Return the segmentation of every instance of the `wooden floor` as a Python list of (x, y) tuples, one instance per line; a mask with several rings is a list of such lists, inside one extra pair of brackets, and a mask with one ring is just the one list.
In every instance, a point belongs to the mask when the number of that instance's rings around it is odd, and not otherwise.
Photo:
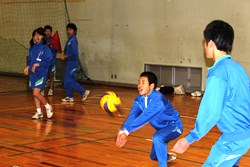
[[(157, 167), (157, 162), (149, 160), (149, 152), (152, 144), (150, 140), (154, 130), (148, 125), (131, 134), (125, 147), (120, 149), (115, 146), (114, 139), (120, 127), (127, 115), (134, 99), (137, 94), (136, 89), (123, 88), (92, 85), (86, 85), (87, 88), (91, 90), (91, 95), (84, 104), (80, 100), (80, 95), (75, 93), (75, 102), (71, 104), (61, 103), (60, 99), (64, 96), (64, 91), (58, 88), (55, 92), (55, 96), (46, 98), (53, 104), (54, 112), (54, 118), (49, 121), (46, 117), (42, 120), (31, 120), (31, 116), (35, 113), (35, 108), (31, 92), (26, 92), (8, 93), (0, 94), (0, 134), (1, 138), (0, 145), (0, 167), (10, 167), (16, 165), (23, 167), (101, 167), (105, 166), (112, 167)], [(178, 159), (169, 164), (170, 167), (200, 167), (205, 160), (211, 147), (220, 134), (215, 127), (200, 141), (193, 144), (185, 154), (178, 155)], [(180, 96), (169, 95), (168, 97), (172, 102), (175, 108), (180, 112), (182, 120), (184, 124), (184, 132), (183, 136), (189, 132), (193, 127), (199, 104), (201, 99), (192, 97), (188, 95)], [(120, 117), (116, 114), (112, 117), (102, 111), (99, 105), (99, 99), (107, 90), (112, 90), (119, 94), (123, 102), (122, 110), (126, 116)], [(242, 159), (240, 163), (240, 167), (249, 167), (250, 153), (248, 152)], [(168, 143), (171, 149), (175, 141)]]

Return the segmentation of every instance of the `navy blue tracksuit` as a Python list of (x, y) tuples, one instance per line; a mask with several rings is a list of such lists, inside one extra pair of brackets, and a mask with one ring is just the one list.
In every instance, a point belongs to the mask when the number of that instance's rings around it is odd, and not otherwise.
[(79, 67), (78, 61), (79, 57), (78, 50), (78, 43), (77, 39), (75, 35), (74, 35), (70, 37), (65, 46), (64, 52), (67, 56), (67, 61), (65, 73), (64, 78), (64, 87), (66, 91), (67, 97), (73, 97), (73, 89), (76, 90), (82, 94), (82, 95), (85, 94), (85, 90), (76, 80), (76, 76), (78, 65)]

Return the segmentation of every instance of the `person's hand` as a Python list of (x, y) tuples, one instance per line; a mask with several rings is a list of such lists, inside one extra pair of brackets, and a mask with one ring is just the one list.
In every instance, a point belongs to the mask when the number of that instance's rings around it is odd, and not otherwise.
[(182, 154), (183, 153), (188, 149), (190, 145), (186, 139), (185, 137), (180, 139), (179, 139), (174, 146), (172, 150), (171, 148), (171, 151), (175, 151), (174, 152)]
[(34, 73), (35, 73), (36, 68), (40, 66), (38, 63), (35, 63), (33, 66), (31, 71)]
[(127, 135), (124, 133), (120, 134), (118, 134), (116, 138), (116, 146), (120, 148), (124, 146), (127, 141)]
[(65, 60), (67, 57), (67, 55), (65, 54), (60, 54), (60, 58), (61, 60)]
[(26, 76), (29, 75), (29, 66), (28, 66), (24, 69), (24, 73)]

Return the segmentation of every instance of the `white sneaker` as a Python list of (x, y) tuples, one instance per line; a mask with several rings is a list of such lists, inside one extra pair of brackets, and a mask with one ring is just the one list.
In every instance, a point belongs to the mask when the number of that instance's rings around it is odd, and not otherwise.
[(175, 160), (177, 157), (178, 156), (174, 153), (168, 153), (168, 162)]
[(53, 90), (51, 89), (49, 89), (48, 94), (49, 96), (53, 96)]
[(88, 90), (86, 90), (84, 95), (83, 96), (82, 101), (85, 101), (90, 93), (90, 91)]
[(72, 96), (72, 98), (68, 97), (61, 99), (63, 102), (73, 102), (74, 100)]
[(41, 90), (40, 93), (43, 97), (44, 95), (44, 90)]
[(47, 118), (51, 118), (53, 115), (53, 109), (51, 105), (50, 104), (50, 108), (46, 109), (47, 117)]
[(202, 95), (202, 93), (198, 91), (196, 91), (190, 94), (193, 95), (191, 96), (198, 97)]
[(32, 117), (32, 119), (38, 119), (43, 118), (43, 114), (41, 113), (40, 115), (37, 111)]

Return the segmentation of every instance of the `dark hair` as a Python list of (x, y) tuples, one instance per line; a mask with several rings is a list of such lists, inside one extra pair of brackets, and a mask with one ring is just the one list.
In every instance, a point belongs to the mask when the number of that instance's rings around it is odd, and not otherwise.
[(204, 34), (205, 42), (207, 43), (211, 40), (214, 42), (218, 50), (224, 51), (228, 53), (231, 52), (233, 44), (234, 36), (234, 31), (231, 25), (221, 20), (215, 20), (213, 21), (207, 25), (203, 33)]
[(151, 84), (154, 84), (154, 90), (157, 86), (157, 77), (156, 76), (153, 72), (147, 71), (143, 72), (140, 74), (140, 77), (147, 77), (149, 82), (149, 86)]
[(73, 29), (76, 34), (77, 28), (77, 26), (73, 23), (68, 23), (66, 27), (66, 29), (71, 28), (69, 29)]
[(33, 37), (34, 37), (36, 33), (41, 34), (39, 35), (45, 36), (44, 29), (41, 27), (39, 27), (33, 31), (32, 36)]
[(48, 29), (52, 31), (52, 27), (49, 25), (45, 25), (44, 28), (44, 32), (47, 28)]
[[(34, 41), (33, 38), (35, 35), (37, 33), (43, 36), (44, 37), (45, 36), (44, 31), (45, 30), (41, 27), (40, 27), (36, 29), (32, 32), (32, 37), (30, 41), (30, 46), (32, 47), (34, 45)], [(47, 44), (46, 40), (43, 38), (42, 40), (42, 44)]]

